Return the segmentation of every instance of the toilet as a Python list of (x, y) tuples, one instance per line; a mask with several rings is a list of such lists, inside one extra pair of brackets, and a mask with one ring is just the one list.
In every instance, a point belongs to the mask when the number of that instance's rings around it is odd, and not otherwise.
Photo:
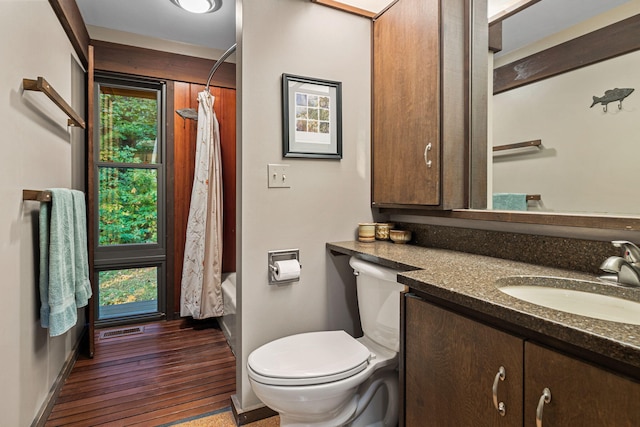
[(279, 413), (281, 426), (324, 426), (328, 427), (349, 426), (357, 427), (372, 426), (396, 426), (398, 422), (398, 364), (400, 309), (400, 294), (406, 287), (396, 282), (397, 271), (352, 257), (349, 262), (356, 275), (358, 302), (364, 336), (356, 340), (344, 331), (326, 331), (305, 333), (284, 337), (268, 343), (253, 351), (248, 357), (248, 375), (253, 391), (263, 403)]

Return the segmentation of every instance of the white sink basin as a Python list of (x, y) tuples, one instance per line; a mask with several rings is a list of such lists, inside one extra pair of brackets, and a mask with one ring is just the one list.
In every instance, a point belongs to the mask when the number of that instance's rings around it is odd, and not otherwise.
[(601, 283), (550, 277), (521, 276), (523, 277), (508, 277), (500, 279), (496, 282), (500, 291), (519, 299), (538, 305), (565, 312), (609, 321), (640, 325), (640, 302), (594, 292), (590, 290), (600, 290), (605, 286), (610, 286)]

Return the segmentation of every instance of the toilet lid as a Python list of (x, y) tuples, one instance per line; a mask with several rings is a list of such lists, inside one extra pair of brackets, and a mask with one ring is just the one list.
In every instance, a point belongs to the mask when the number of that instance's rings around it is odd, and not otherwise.
[(266, 384), (275, 385), (303, 385), (322, 384), (347, 378), (365, 369), (371, 354), (368, 348), (343, 331), (322, 331), (288, 336), (268, 343), (252, 352), (248, 357), (249, 376), (256, 381)]

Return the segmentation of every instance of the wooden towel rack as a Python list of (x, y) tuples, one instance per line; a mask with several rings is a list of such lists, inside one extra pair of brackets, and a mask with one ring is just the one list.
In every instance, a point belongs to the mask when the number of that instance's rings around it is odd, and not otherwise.
[(529, 201), (540, 201), (541, 199), (541, 195), (537, 194), (533, 194), (529, 195), (530, 194), (526, 195), (526, 200)]
[(23, 190), (23, 201), (31, 201), (29, 200), (44, 202), (51, 202), (52, 198), (52, 193), (49, 191), (27, 190)]
[(541, 140), (532, 140), (523, 142), (510, 144), (495, 146), (493, 148), (493, 152), (513, 149), (522, 148), (535, 147), (539, 147), (543, 144)]
[(37, 80), (23, 78), (23, 86), (24, 90), (36, 91), (43, 92), (48, 97), (69, 117), (68, 122), (68, 126), (76, 126), (85, 129), (85, 122), (67, 103), (43, 77), (38, 77)]

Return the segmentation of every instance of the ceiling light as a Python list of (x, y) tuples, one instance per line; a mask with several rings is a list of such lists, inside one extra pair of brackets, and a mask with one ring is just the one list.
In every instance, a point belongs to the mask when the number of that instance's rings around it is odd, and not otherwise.
[(222, 0), (170, 0), (175, 4), (181, 8), (192, 13), (196, 13), (200, 14), (213, 12), (219, 9), (222, 5)]

